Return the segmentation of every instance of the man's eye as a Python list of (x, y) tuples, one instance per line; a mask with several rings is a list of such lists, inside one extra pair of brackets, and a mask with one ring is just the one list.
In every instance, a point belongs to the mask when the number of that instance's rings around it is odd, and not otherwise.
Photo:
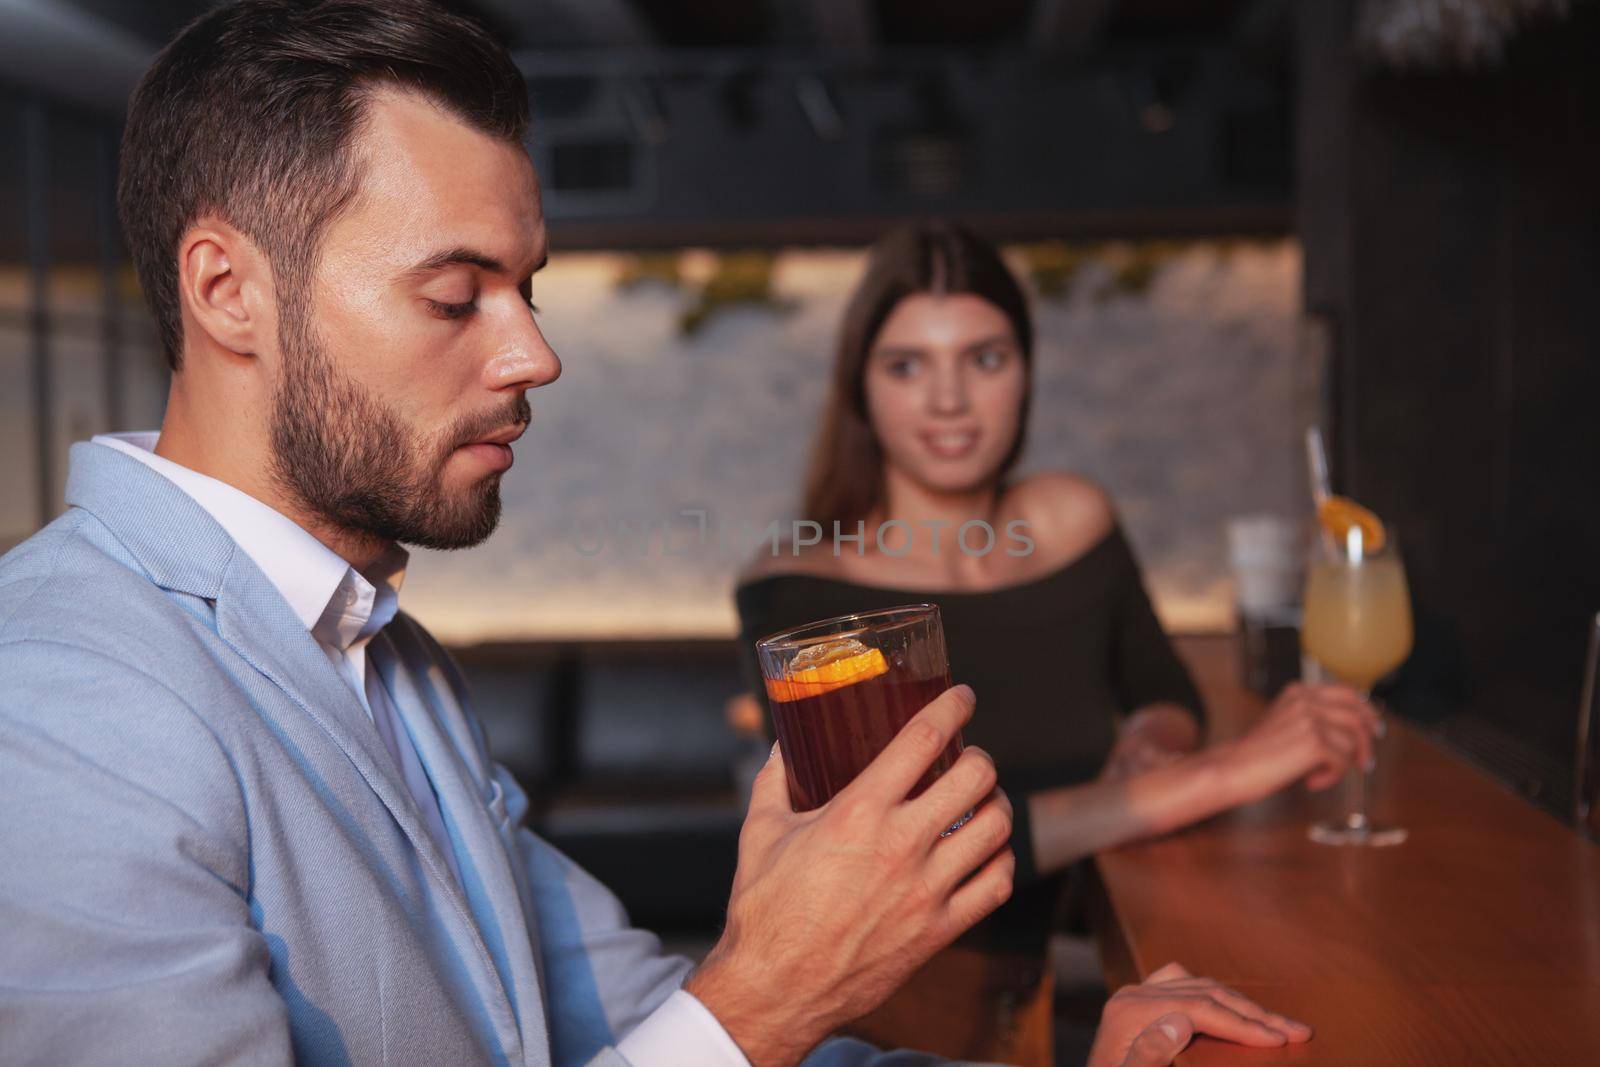
[(427, 303), (433, 312), (443, 318), (450, 319), (458, 319), (466, 316), (476, 309), (476, 301), (470, 301), (463, 303), (447, 303), (429, 299)]
[(901, 357), (890, 359), (886, 364), (886, 370), (890, 376), (898, 378), (906, 378), (915, 374), (918, 368), (918, 361), (913, 357)]
[(995, 347), (982, 350), (975, 355), (975, 363), (984, 370), (993, 370), (1004, 366), (1010, 353), (1002, 348)]

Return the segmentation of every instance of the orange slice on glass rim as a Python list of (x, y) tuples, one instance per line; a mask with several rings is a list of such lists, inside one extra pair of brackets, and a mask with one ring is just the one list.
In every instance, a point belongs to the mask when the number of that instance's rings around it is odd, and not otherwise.
[(1360, 527), (1362, 534), (1362, 542), (1365, 553), (1370, 554), (1381, 551), (1386, 541), (1386, 535), (1384, 525), (1377, 515), (1346, 497), (1330, 496), (1321, 503), (1317, 513), (1318, 521), (1331, 535), (1341, 548), (1347, 543), (1349, 531), (1353, 528)]
[(819, 654), (797, 656), (786, 678), (764, 680), (768, 695), (771, 700), (789, 702), (819, 695), (887, 673), (888, 664), (881, 650), (865, 648), (858, 642), (851, 641), (832, 648), (822, 648)]

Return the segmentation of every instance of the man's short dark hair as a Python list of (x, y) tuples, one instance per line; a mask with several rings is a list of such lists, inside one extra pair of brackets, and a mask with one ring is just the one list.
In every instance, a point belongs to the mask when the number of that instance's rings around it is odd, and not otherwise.
[(177, 370), (183, 350), (177, 255), (182, 234), (204, 213), (214, 212), (256, 242), (269, 259), (281, 300), (294, 305), (305, 297), (323, 231), (351, 199), (360, 180), (350, 149), (372, 89), (390, 86), (420, 92), (478, 130), (509, 142), (521, 142), (527, 126), (526, 84), (502, 45), (476, 23), (423, 0), (243, 0), (195, 18), (158, 56), (132, 96), (122, 146), (117, 199), (122, 226), (169, 364)]

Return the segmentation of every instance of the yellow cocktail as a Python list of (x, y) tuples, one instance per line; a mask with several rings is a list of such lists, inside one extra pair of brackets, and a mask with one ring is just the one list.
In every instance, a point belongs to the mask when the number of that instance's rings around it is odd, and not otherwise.
[(1390, 551), (1352, 563), (1345, 559), (1313, 558), (1309, 568), (1302, 633), (1302, 649), (1337, 679), (1365, 692), (1406, 660), (1412, 649), (1413, 634), (1410, 602), (1404, 572), (1399, 558)]
[[(1378, 681), (1403, 664), (1412, 651), (1413, 626), (1409, 592), (1400, 557), (1378, 517), (1343, 498), (1335, 497), (1323, 502), (1318, 514), (1324, 533), (1315, 546), (1308, 568), (1301, 639), (1302, 651), (1336, 679), (1367, 694)], [(1346, 817), (1311, 827), (1311, 838), (1324, 844), (1395, 845), (1406, 838), (1406, 830), (1374, 824), (1367, 815), (1368, 769), (1357, 768), (1357, 801)]]

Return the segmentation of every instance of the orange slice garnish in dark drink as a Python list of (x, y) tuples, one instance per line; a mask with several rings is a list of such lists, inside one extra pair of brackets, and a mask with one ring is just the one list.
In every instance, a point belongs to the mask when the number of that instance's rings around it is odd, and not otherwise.
[(834, 642), (819, 643), (802, 650), (791, 660), (786, 678), (765, 680), (768, 697), (774, 701), (789, 702), (819, 695), (884, 674), (888, 669), (887, 661), (880, 650), (867, 647), (854, 639), (844, 639)]
[(1330, 496), (1324, 500), (1318, 508), (1317, 516), (1319, 522), (1332, 536), (1336, 544), (1342, 548), (1348, 541), (1349, 530), (1360, 527), (1364, 552), (1369, 555), (1381, 551), (1386, 541), (1386, 535), (1384, 525), (1377, 515), (1346, 497)]

